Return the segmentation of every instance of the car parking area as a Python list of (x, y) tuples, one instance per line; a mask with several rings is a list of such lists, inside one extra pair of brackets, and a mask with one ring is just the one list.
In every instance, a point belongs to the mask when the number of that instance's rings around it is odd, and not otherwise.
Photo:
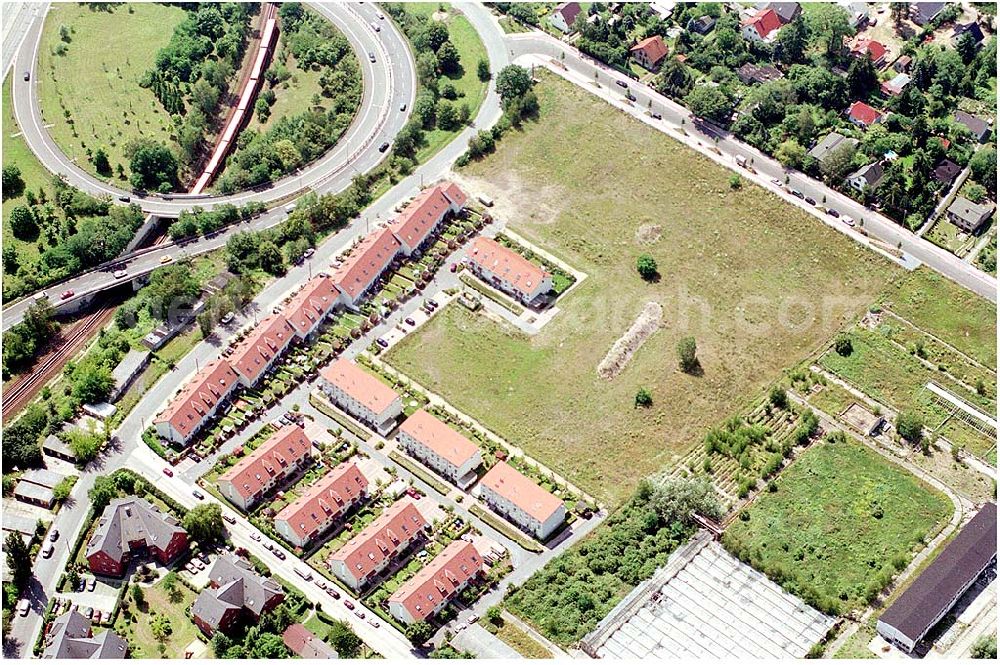
[(87, 608), (91, 608), (109, 616), (114, 612), (116, 606), (118, 593), (123, 581), (104, 580), (90, 576), (81, 576), (81, 583), (84, 587), (84, 591), (72, 591), (59, 594), (59, 597), (75, 605), (83, 612)]
[(182, 567), (178, 568), (177, 573), (195, 589), (201, 589), (208, 585), (209, 581), (209, 572), (216, 557), (216, 554), (202, 554), (193, 558)]

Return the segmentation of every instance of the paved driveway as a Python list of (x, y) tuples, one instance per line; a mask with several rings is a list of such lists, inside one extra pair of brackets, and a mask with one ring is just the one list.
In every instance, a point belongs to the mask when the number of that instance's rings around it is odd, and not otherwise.
[(518, 659), (523, 657), (518, 652), (476, 623), (456, 635), (452, 641), (452, 645), (461, 650), (471, 652), (480, 658), (495, 659)]

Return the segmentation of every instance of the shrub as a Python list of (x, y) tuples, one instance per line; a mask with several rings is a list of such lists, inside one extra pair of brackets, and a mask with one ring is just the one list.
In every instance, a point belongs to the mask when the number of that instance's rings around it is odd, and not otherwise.
[(635, 407), (648, 407), (652, 405), (653, 401), (651, 392), (647, 389), (643, 387), (638, 390), (635, 396)]
[(699, 363), (697, 356), (697, 348), (695, 338), (688, 336), (683, 338), (678, 342), (677, 349), (680, 367), (684, 372), (691, 373), (698, 367)]
[(652, 281), (658, 276), (658, 267), (654, 258), (647, 254), (642, 254), (637, 259), (636, 267), (637, 271), (642, 278), (647, 281)]

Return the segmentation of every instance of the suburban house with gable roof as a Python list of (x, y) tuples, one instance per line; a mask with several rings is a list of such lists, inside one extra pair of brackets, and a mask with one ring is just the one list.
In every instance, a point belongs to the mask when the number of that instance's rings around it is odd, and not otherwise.
[(993, 214), (995, 207), (993, 203), (976, 204), (961, 196), (957, 196), (947, 210), (947, 218), (965, 233), (975, 233)]
[(423, 409), (419, 409), (403, 422), (396, 438), (407, 452), (462, 489), (466, 489), (478, 479), (474, 470), (482, 464), (481, 452), (474, 443)]
[(240, 377), (227, 360), (217, 359), (207, 365), (190, 379), (168, 405), (154, 422), (155, 431), (163, 438), (179, 444), (186, 444), (212, 419), (219, 409), (229, 398), (240, 383)]
[(433, 237), (435, 232), (448, 214), (458, 214), (464, 207), (468, 198), (456, 184), (446, 180), (424, 190), (412, 200), (389, 226), (400, 245), (400, 250), (406, 257), (424, 248)]
[(402, 584), (388, 599), (389, 614), (404, 624), (410, 624), (429, 619), (439, 612), (480, 574), (484, 567), (483, 559), (472, 543), (462, 540), (455, 540), (410, 579)]
[(209, 572), (209, 585), (198, 596), (191, 610), (192, 619), (205, 635), (212, 636), (216, 631), (229, 632), (240, 620), (256, 624), (262, 615), (274, 609), (284, 598), (284, 589), (272, 578), (264, 578), (256, 573), (249, 562), (231, 553), (222, 553), (215, 561)]
[(964, 111), (957, 111), (954, 116), (955, 122), (969, 130), (976, 141), (980, 143), (985, 143), (989, 139), (991, 132), (990, 126), (987, 122), (976, 116), (970, 114)]
[(53, 619), (49, 630), (45, 635), (42, 659), (125, 659), (128, 653), (128, 643), (112, 630), (107, 630), (97, 635), (93, 634), (91, 620), (85, 617), (75, 608)]
[(241, 383), (248, 388), (254, 386), (287, 349), (296, 335), (296, 330), (282, 314), (269, 316), (260, 322), (242, 341), (235, 345), (233, 352), (229, 357), (229, 362), (239, 375)]
[(889, 52), (885, 45), (878, 41), (864, 37), (858, 36), (851, 39), (845, 39), (847, 52), (852, 58), (858, 58), (869, 57), (875, 67), (880, 68), (884, 67), (887, 63), (889, 59)]
[(422, 538), (423, 529), (429, 525), (412, 500), (404, 498), (391, 505), (376, 519), (330, 556), (328, 564), (333, 574), (355, 591), (364, 587), (410, 546)]
[(161, 513), (157, 508), (144, 499), (132, 496), (111, 501), (105, 508), (95, 530), (86, 546), (85, 555), (92, 573), (106, 576), (121, 577), (133, 559), (154, 559), (165, 566), (186, 548), (188, 540), (187, 533), (173, 516)]
[(222, 495), (245, 512), (270, 492), (283, 484), (296, 473), (312, 461), (312, 443), (300, 426), (292, 424), (283, 427), (266, 439), (260, 446), (218, 477), (216, 484)]
[(745, 40), (761, 43), (771, 43), (776, 37), (778, 32), (782, 26), (781, 20), (773, 9), (764, 9), (759, 11), (742, 21), (741, 33)]
[(325, 317), (330, 314), (341, 300), (339, 291), (330, 278), (320, 275), (306, 282), (302, 289), (297, 293), (283, 310), (283, 314), (294, 329), (297, 336), (301, 339), (306, 339), (315, 333)]
[(287, 627), (282, 635), (283, 642), (288, 649), (299, 658), (308, 659), (335, 659), (339, 657), (337, 651), (310, 631), (302, 623), (295, 623)]
[(469, 269), (484, 281), (526, 304), (530, 304), (543, 295), (552, 290), (552, 280), (550, 274), (513, 250), (505, 247), (493, 239), (480, 236), (474, 239), (469, 248), (467, 256)]
[(505, 462), (496, 463), (484, 476), (477, 487), (479, 497), (496, 512), (539, 540), (544, 541), (565, 521), (566, 511), (562, 500), (547, 491)]
[(401, 251), (401, 244), (390, 228), (384, 228), (373, 232), (364, 238), (352, 251), (332, 276), (332, 280), (340, 292), (340, 302), (346, 306), (353, 307), (366, 296), (382, 275), (393, 263)]
[(367, 495), (368, 481), (354, 462), (343, 462), (329, 471), (311, 486), (300, 496), (280, 510), (274, 519), (275, 530), (286, 540), (297, 547), (304, 548), (317, 537), (325, 532), (342, 518), (349, 510), (364, 500)]
[(852, 103), (847, 112), (848, 118), (853, 124), (865, 128), (881, 121), (885, 115), (882, 112), (861, 101), (856, 101)]
[(570, 33), (574, 22), (582, 10), (579, 2), (565, 2), (556, 6), (549, 19), (551, 24), (562, 32), (566, 34)]
[(867, 190), (871, 191), (877, 188), (884, 176), (885, 171), (880, 162), (874, 162), (859, 169), (847, 177), (847, 181), (851, 187), (860, 192)]
[(395, 427), (398, 418), (402, 412), (402, 401), (399, 395), (387, 385), (346, 358), (339, 358), (320, 371), (320, 387), (338, 407), (375, 429), (380, 435), (385, 436)]
[(653, 35), (640, 41), (630, 48), (630, 53), (634, 61), (644, 68), (655, 72), (668, 54), (668, 49), (663, 39), (660, 35)]

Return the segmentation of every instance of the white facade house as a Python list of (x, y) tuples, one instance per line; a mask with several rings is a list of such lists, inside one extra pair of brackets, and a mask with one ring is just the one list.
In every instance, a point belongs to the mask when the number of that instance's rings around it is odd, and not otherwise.
[(480, 236), (471, 243), (467, 257), (468, 266), (473, 273), (488, 284), (510, 295), (525, 304), (533, 303), (538, 297), (551, 291), (553, 287), (551, 275), (513, 250), (502, 245), (493, 239)]
[(402, 402), (400, 396), (385, 384), (345, 358), (340, 358), (323, 369), (320, 374), (320, 387), (338, 407), (371, 427), (381, 435), (386, 436), (395, 426), (398, 418), (402, 412)]
[(481, 452), (475, 444), (421, 408), (414, 413), (401, 425), (397, 438), (399, 442), (408, 453), (463, 490), (472, 485), (477, 478), (475, 471), (482, 463)]
[(516, 470), (505, 462), (498, 462), (482, 479), (477, 487), (477, 495), (493, 510), (540, 541), (546, 540), (565, 521), (566, 511), (562, 501)]

